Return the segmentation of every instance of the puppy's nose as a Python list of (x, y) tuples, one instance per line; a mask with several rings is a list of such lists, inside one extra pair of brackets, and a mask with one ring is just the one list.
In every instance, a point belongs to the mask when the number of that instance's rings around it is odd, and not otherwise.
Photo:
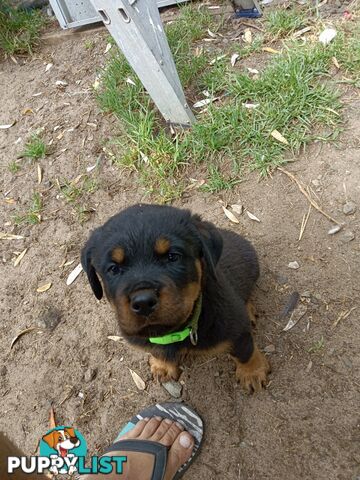
[(156, 309), (158, 302), (158, 297), (155, 290), (149, 289), (141, 290), (137, 291), (130, 295), (130, 303), (132, 311), (138, 315), (145, 316), (149, 315)]

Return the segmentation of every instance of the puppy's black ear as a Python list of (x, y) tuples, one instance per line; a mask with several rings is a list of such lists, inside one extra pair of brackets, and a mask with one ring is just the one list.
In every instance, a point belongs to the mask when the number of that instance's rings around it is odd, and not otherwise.
[(202, 246), (202, 253), (207, 266), (210, 273), (213, 277), (216, 277), (215, 269), (221, 255), (223, 247), (223, 240), (217, 228), (211, 222), (202, 221), (199, 215), (192, 215), (192, 222), (196, 229), (199, 240), (200, 239)]
[(103, 296), (103, 290), (95, 269), (92, 263), (92, 250), (93, 248), (91, 244), (91, 240), (90, 239), (83, 249), (81, 253), (81, 263), (83, 268), (87, 275), (88, 280), (91, 286), (93, 293), (99, 301)]

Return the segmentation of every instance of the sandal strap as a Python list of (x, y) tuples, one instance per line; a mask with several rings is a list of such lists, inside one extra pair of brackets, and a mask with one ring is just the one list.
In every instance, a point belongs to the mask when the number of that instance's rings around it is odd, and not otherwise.
[(112, 445), (105, 450), (104, 455), (108, 455), (117, 451), (148, 453), (152, 454), (154, 457), (154, 463), (151, 476), (149, 480), (163, 480), (166, 468), (168, 451), (168, 448), (160, 443), (148, 440), (134, 439), (128, 439), (126, 440), (121, 440), (112, 444)]

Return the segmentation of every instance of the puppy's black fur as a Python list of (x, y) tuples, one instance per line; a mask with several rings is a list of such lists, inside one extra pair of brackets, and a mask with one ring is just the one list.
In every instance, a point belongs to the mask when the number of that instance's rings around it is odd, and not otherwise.
[[(148, 349), (162, 364), (152, 365), (152, 371), (163, 379), (178, 376), (168, 371), (167, 366), (176, 366), (184, 354), (211, 351), (227, 351), (233, 355), (237, 365), (237, 376), (245, 387), (257, 390), (265, 381), (269, 366), (255, 346), (251, 332), (251, 324), (246, 306), (255, 283), (259, 275), (259, 267), (255, 250), (248, 241), (233, 232), (218, 229), (211, 223), (202, 221), (198, 215), (192, 215), (190, 211), (167, 206), (151, 205), (136, 205), (117, 214), (92, 233), (82, 252), (82, 264), (94, 293), (98, 300), (102, 298), (104, 289), (107, 297), (115, 308), (121, 331), (131, 344)], [(202, 307), (198, 324), (198, 345), (192, 345), (190, 338), (168, 345), (153, 345), (148, 338), (182, 330), (187, 326), (200, 293), (202, 293)]]

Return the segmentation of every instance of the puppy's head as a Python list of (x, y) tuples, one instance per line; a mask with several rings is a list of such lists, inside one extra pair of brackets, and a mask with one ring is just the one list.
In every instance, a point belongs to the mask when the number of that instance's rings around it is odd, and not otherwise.
[(121, 212), (92, 233), (82, 252), (82, 264), (94, 293), (98, 300), (102, 298), (104, 288), (107, 297), (114, 307), (116, 311), (121, 330), (125, 335), (145, 337), (158, 336), (178, 330), (190, 317), (206, 276), (215, 276), (215, 268), (222, 252), (222, 239), (218, 231), (212, 224), (201, 221), (199, 216), (193, 215), (188, 211), (167, 206), (151, 205), (136, 205)]

